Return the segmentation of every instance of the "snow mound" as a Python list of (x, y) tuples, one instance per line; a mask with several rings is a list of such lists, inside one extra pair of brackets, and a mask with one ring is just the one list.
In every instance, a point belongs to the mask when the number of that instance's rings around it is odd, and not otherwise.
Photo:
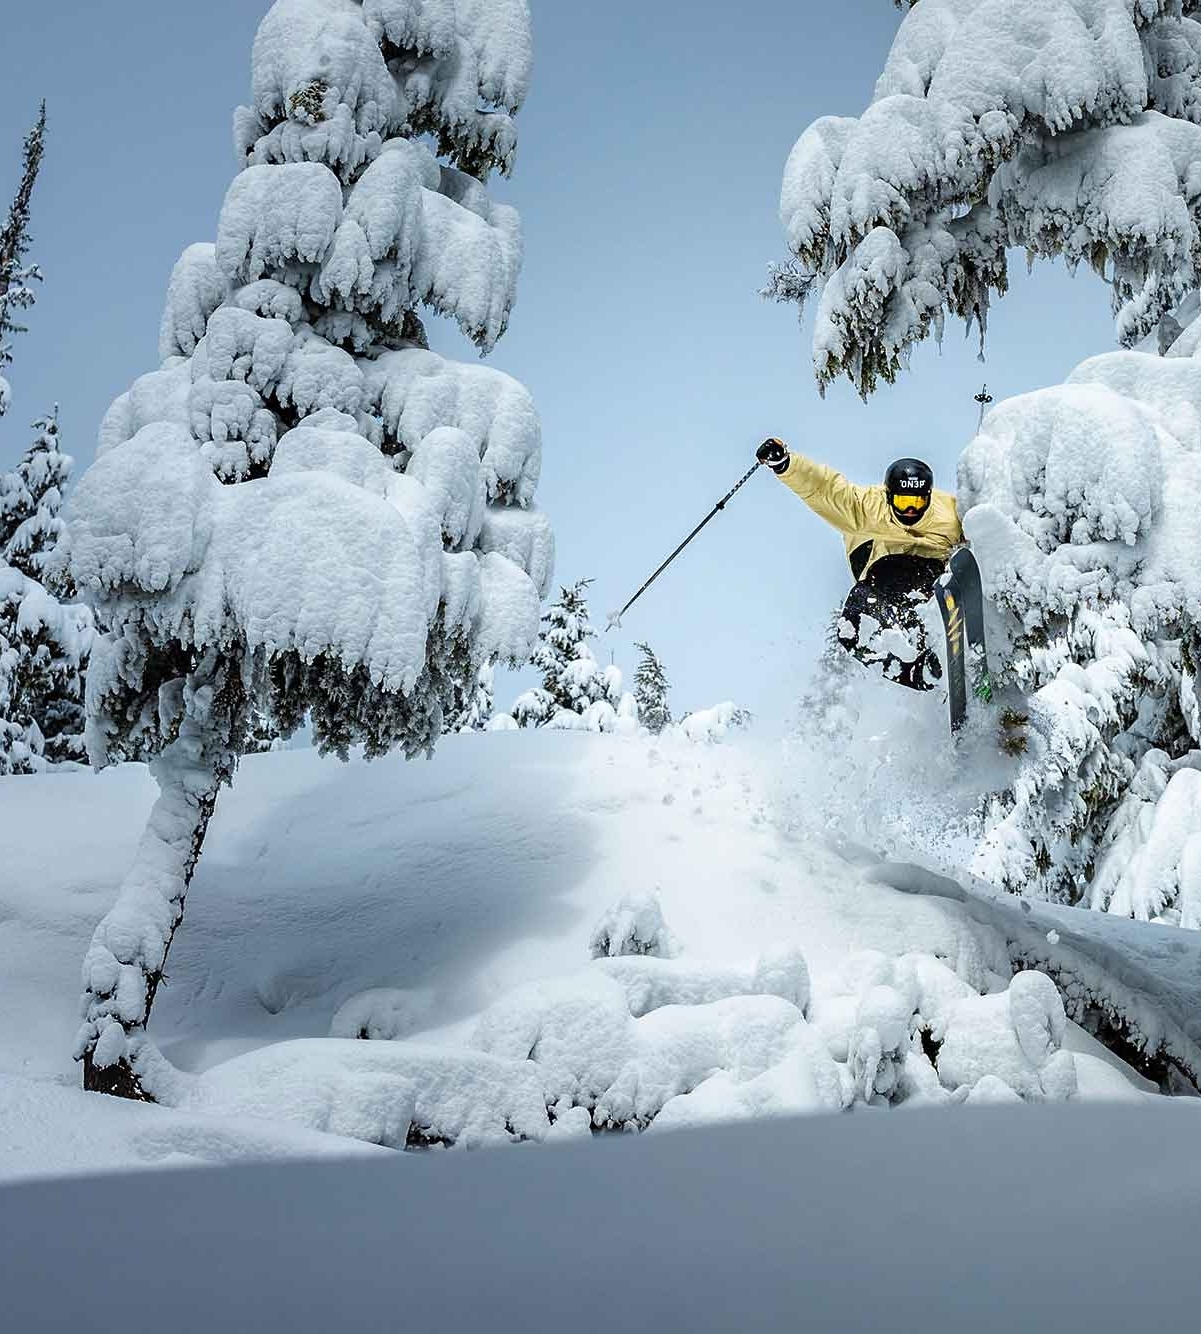
[(632, 955), (671, 957), (678, 947), (664, 919), (658, 895), (651, 893), (636, 893), (625, 896), (615, 905), (604, 913), (594, 928), (589, 943), (589, 952), (592, 959)]
[(432, 998), (428, 992), (391, 988), (375, 988), (358, 994), (345, 1001), (337, 1010), (331, 1022), (329, 1036), (338, 1039), (386, 1040), (393, 1041), (407, 1037), (418, 1030), (429, 1017)]
[(311, 1039), (279, 1044), (215, 1066), (194, 1080), (179, 1079), (171, 1104), (181, 1109), (282, 1121), (395, 1149), (441, 1144), (468, 1147), (546, 1138), (550, 1125), (540, 1083), (533, 1063), (501, 1060), (478, 1052), (438, 1050), (398, 1043)]
[(1064, 1006), (1054, 982), (1042, 972), (1019, 972), (1002, 995), (967, 998), (956, 1003), (949, 1017), (936, 1062), (941, 1081), (947, 1086), (969, 1085), (974, 1089), (986, 1078), (993, 1089), (999, 1080), (1021, 1098), (1036, 1100), (1064, 1100), (1075, 1094), (1077, 1083), (1073, 1054), (1061, 1050), (1066, 1024)]

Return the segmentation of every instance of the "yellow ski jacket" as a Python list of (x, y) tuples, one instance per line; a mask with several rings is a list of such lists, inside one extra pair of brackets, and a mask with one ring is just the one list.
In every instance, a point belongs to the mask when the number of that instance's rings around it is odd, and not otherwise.
[(885, 555), (912, 555), (947, 562), (953, 549), (964, 541), (955, 498), (948, 493), (934, 489), (929, 508), (916, 524), (905, 527), (895, 516), (882, 485), (858, 486), (833, 469), (793, 452), (787, 469), (779, 477), (815, 513), (843, 534), (848, 561), (860, 547), (870, 544), (867, 563), (852, 571), (860, 581), (871, 567)]

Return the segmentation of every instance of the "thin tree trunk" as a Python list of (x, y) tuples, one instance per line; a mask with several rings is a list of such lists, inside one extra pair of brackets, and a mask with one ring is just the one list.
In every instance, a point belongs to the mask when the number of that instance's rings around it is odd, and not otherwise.
[(194, 725), (185, 722), (179, 739), (169, 744), (150, 767), (160, 789), (133, 863), (124, 879), (116, 903), (97, 927), (83, 967), (83, 1023), (77, 1039), (76, 1056), (83, 1064), (83, 1085), (88, 1090), (144, 1101), (156, 1100), (138, 1069), (139, 1057), (150, 1050), (145, 1030), (174, 936), (183, 916), (185, 900), (221, 786), (230, 779), (235, 762), (232, 756), (222, 756), (218, 762), (205, 755)]

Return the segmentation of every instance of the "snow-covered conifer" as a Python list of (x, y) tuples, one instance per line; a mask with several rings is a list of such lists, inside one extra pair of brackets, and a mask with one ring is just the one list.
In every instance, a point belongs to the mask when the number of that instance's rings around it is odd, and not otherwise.
[(495, 666), (491, 663), (485, 663), (480, 666), (476, 679), (476, 683), (467, 705), (451, 730), (458, 732), (479, 731), (487, 730), (494, 711), (495, 681)]
[[(1201, 185), (1194, 167), (1201, 154), (1201, 25), (1195, 0), (923, 0), (906, 13), (870, 105), (860, 118), (826, 116), (809, 127), (791, 153), (781, 190), (781, 215), (790, 251), (823, 287), (812, 352), (820, 386), (845, 372), (866, 396), (880, 378), (893, 381), (913, 344), (942, 329), (947, 312), (985, 329), (991, 296), (1007, 291), (1007, 247), (1088, 264), (1111, 285), (1118, 337), (1128, 347), (1153, 331), (1198, 284), (1201, 267)], [(779, 294), (803, 296), (806, 287), (793, 281)]]
[(663, 665), (648, 644), (641, 642), (634, 645), (642, 656), (634, 677), (638, 719), (652, 734), (658, 734), (671, 724), (672, 719), (668, 699), (670, 687)]
[(74, 461), (61, 450), (57, 404), (52, 415), (33, 423), (39, 434), (14, 471), (0, 476), (0, 558), (32, 579), (44, 580), (47, 560), (62, 536), (63, 524), (60, 515), (65, 490)]
[(553, 718), (558, 709), (553, 697), (547, 691), (540, 688), (534, 688), (521, 694), (514, 703), (511, 714), (520, 727), (537, 727), (545, 725)]
[[(92, 617), (85, 607), (61, 605), (56, 595), (71, 596), (70, 578), (48, 573), (46, 566), (63, 531), (58, 511), (73, 461), (60, 450), (57, 411), (34, 424), (40, 435), (13, 472), (0, 474), (0, 774), (31, 774), (49, 763), (83, 758), (83, 680), (92, 638)], [(0, 236), (0, 373), (12, 363), (12, 335), (25, 331), (16, 316), (34, 303), (33, 283), (42, 277), (38, 267), (25, 261), (30, 242), (31, 197), (44, 152), (45, 105), (25, 142), (23, 175)], [(0, 374), (0, 417), (12, 399), (8, 381)]]
[(64, 605), (35, 580), (0, 559), (0, 774), (28, 774), (42, 769), (46, 763), (83, 759), (84, 697), (83, 681), (93, 635), (91, 614), (85, 606)]
[(2, 372), (12, 363), (11, 335), (25, 331), (16, 317), (33, 304), (35, 296), (32, 284), (42, 277), (38, 266), (24, 262), (30, 243), (29, 227), (31, 198), (43, 156), (46, 119), (46, 110), (43, 102), (36, 124), (24, 141), (22, 178), (0, 235), (0, 416), (4, 415), (9, 405), (11, 390)]
[(540, 428), (528, 391), (498, 370), (453, 362), (429, 350), (419, 309), (449, 316), (486, 353), (507, 326), (522, 254), (517, 212), (490, 199), (484, 186), (491, 169), (510, 170), (517, 145), (512, 121), (529, 84), (531, 45), (526, 0), (276, 0), (254, 43), (252, 102), (234, 116), (242, 167), (224, 198), (215, 243), (190, 246), (172, 273), (161, 329), (162, 364), (114, 402), (101, 427), (101, 451), (67, 507), (70, 570), (106, 626), (89, 675), (89, 749), (97, 764), (134, 748), (147, 752), (161, 792), (136, 861), (88, 951), (79, 1051), (88, 1088), (151, 1098), (161, 1063), (144, 1030), (219, 789), (230, 780), (246, 741), (252, 706), (262, 703), (285, 736), (307, 718), (321, 750), (423, 753), (464, 709), (484, 661), (522, 662), (533, 645), (554, 554), (548, 521), (531, 506), (540, 469)]
[(1167, 357), (1143, 352), (1110, 353), (1082, 363), (1065, 384), (1001, 403), (990, 412), (960, 465), (960, 497), (967, 531), (982, 565), (987, 593), (1001, 615), (995, 655), (1001, 681), (1021, 691), (1027, 719), (1016, 782), (992, 801), (975, 869), (1006, 886), (1132, 915), (1201, 925), (1201, 863), (1193, 839), (1201, 748), (1201, 720), (1194, 686), (1201, 643), (1201, 554), (1196, 535), (1201, 503), (1201, 363), (1190, 351), (1201, 339), (1201, 325), (1193, 325)]
[(569, 587), (562, 587), (558, 598), (543, 615), (538, 645), (530, 661), (543, 672), (542, 690), (521, 696), (514, 708), (514, 715), (522, 725), (539, 725), (552, 721), (558, 711), (582, 716), (591, 705), (603, 702), (616, 709), (622, 694), (622, 674), (615, 667), (601, 668), (588, 642), (597, 635), (589, 617), (587, 592), (592, 580), (580, 580)]

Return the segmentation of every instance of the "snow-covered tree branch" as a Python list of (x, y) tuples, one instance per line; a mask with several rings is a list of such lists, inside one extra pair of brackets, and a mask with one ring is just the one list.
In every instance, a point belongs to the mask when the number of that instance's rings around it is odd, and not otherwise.
[(172, 274), (161, 330), (162, 364), (114, 402), (102, 425), (100, 451), (68, 509), (69, 570), (107, 628), (88, 675), (89, 751), (98, 765), (136, 751), (149, 753), (161, 795), (115, 908), (99, 926), (84, 968), (85, 1015), (78, 1046), (88, 1088), (152, 1098), (158, 1059), (144, 1030), (219, 789), (231, 780), (255, 719), (290, 735), (307, 717), (322, 751), (422, 754), (466, 707), (483, 663), (523, 661), (533, 646), (554, 557), (550, 524), (532, 505), (540, 468), (540, 426), (527, 390), (498, 371), (455, 363), (428, 350), (419, 308), (450, 317), (485, 352), (506, 329), (522, 255), (518, 215), (485, 192), (490, 168), (510, 169), (516, 146), (512, 118), (525, 96), (531, 64), (526, 0), (278, 0), (261, 24), (254, 46), (252, 103), (234, 116), (243, 166), (223, 202), (216, 241), (187, 248)]
[[(782, 187), (781, 214), (791, 255), (822, 285), (812, 353), (820, 386), (845, 373), (866, 397), (880, 380), (894, 381), (914, 343), (941, 331), (948, 312), (978, 326), (983, 339), (991, 298), (1007, 291), (1007, 248), (1088, 264), (1111, 285), (1118, 337), (1128, 347), (1153, 331), (1201, 279), (1201, 180), (1194, 166), (1201, 154), (1201, 29), (1192, 0), (924, 0), (907, 12), (868, 109), (858, 118), (824, 117), (808, 128), (791, 153)], [(803, 300), (806, 285), (792, 282), (792, 294)]]

